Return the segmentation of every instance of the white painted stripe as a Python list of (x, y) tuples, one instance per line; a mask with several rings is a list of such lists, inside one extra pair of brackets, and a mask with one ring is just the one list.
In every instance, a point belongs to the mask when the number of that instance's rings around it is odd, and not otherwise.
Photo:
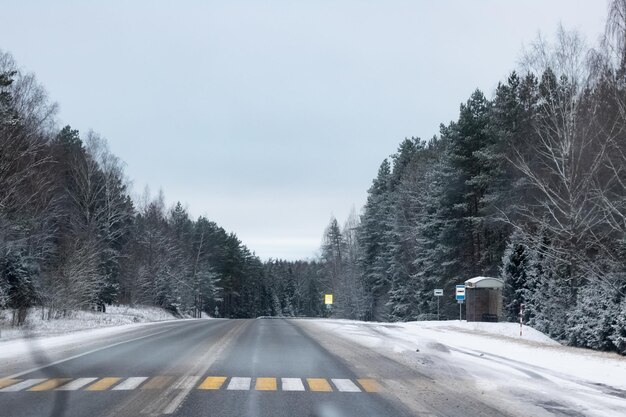
[(247, 377), (233, 377), (230, 382), (227, 388), (227, 390), (250, 390), (251, 378)]
[(282, 385), (282, 391), (305, 391), (305, 388), (301, 379), (299, 378), (283, 378), (281, 379)]
[(147, 377), (131, 377), (126, 379), (122, 382), (111, 389), (114, 390), (131, 390), (135, 389), (140, 385), (146, 380), (149, 378)]
[(337, 387), (338, 391), (343, 392), (361, 392), (361, 391), (357, 385), (353, 383), (350, 379), (331, 379), (334, 385)]
[(197, 385), (199, 381), (202, 377), (200, 376), (195, 376), (191, 375), (193, 376), (183, 376), (178, 379), (173, 385), (173, 389), (193, 389)]
[(123, 341), (115, 343), (102, 347), (90, 350), (86, 352), (68, 357), (63, 359), (52, 362), (46, 365), (41, 366), (34, 368), (29, 369), (6, 377), (4, 378), (9, 379), (16, 379), (24, 375), (44, 369), (62, 363), (100, 351), (124, 344), (133, 342), (139, 340), (158, 335), (173, 330), (168, 328), (168, 329), (154, 333)]
[(47, 380), (46, 378), (43, 378), (39, 379), (28, 379), (24, 381), (10, 386), (2, 389), (0, 389), (0, 392), (15, 392), (20, 391), (24, 389), (26, 389), (43, 382)]
[(67, 391), (74, 391), (79, 389), (96, 380), (98, 379), (94, 377), (88, 377), (86, 378), (79, 378), (57, 388), (56, 389), (56, 390)]

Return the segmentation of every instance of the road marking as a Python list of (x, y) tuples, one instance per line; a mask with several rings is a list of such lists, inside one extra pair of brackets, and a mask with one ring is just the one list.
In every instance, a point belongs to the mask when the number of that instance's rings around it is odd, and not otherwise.
[(260, 391), (276, 391), (277, 389), (277, 385), (276, 378), (267, 378), (263, 377), (265, 378), (256, 378), (255, 389), (255, 390)]
[(311, 391), (320, 392), (332, 392), (332, 388), (325, 378), (307, 378), (307, 380), (309, 387)]
[(156, 376), (152, 378), (149, 381), (140, 388), (143, 390), (149, 390), (162, 389), (166, 387), (172, 378), (171, 376)]
[(367, 378), (363, 379), (357, 379), (357, 381), (366, 392), (378, 392), (380, 391), (380, 387), (376, 380)]
[(113, 377), (105, 377), (107, 378), (103, 378), (87, 387), (85, 391), (101, 391), (106, 390), (121, 380), (123, 378)]
[(203, 382), (198, 388), (198, 389), (207, 390), (219, 390), (227, 379), (227, 377), (219, 376), (210, 376), (212, 377), (207, 377)]
[(281, 382), (282, 384), (282, 391), (305, 391), (305, 388), (300, 378), (282, 378)]
[(0, 379), (0, 389), (14, 384), (20, 381), (21, 380), (5, 378), (4, 379)]
[[(15, 392), (25, 390), (36, 392), (52, 390), (63, 391), (106, 391), (158, 390), (181, 393), (195, 389), (202, 390), (219, 390), (223, 389), (244, 391), (253, 390), (259, 391), (334, 392), (379, 392), (382, 388), (375, 379), (367, 378), (354, 379), (342, 378), (313, 378), (237, 377), (215, 376), (203, 377), (199, 375), (184, 375), (179, 377), (169, 376), (139, 377), (107, 377), (103, 378), (87, 377), (74, 379), (65, 377), (32, 379), (23, 380), (4, 378), (0, 378), (0, 392)], [(170, 414), (179, 406), (168, 402), (167, 409)], [(251, 386), (254, 379), (255, 385)]]
[(338, 391), (343, 392), (361, 392), (360, 388), (349, 379), (331, 379), (334, 385), (337, 387)]
[[(173, 329), (168, 329), (162, 331), (143, 336), (128, 340), (119, 342), (99, 348), (93, 349), (83, 353), (71, 356), (67, 358), (55, 361), (45, 365), (34, 368), (29, 369), (6, 377), (7, 379), (18, 378), (24, 375), (31, 373), (53, 366), (78, 358), (84, 356), (94, 353), (117, 346), (139, 340), (158, 335), (172, 330)], [(36, 351), (32, 354), (36, 355)]]
[(87, 377), (85, 378), (79, 378), (57, 388), (56, 389), (56, 390), (63, 391), (74, 391), (79, 389), (96, 380), (98, 379), (94, 377)]
[(227, 390), (250, 390), (251, 378), (247, 377), (233, 377), (230, 382), (227, 388)]
[(7, 387), (2, 389), (0, 389), (0, 392), (15, 392), (20, 391), (24, 389), (26, 389), (43, 382), (47, 379), (44, 378), (39, 378), (41, 379), (28, 379), (24, 381)]
[(183, 376), (179, 378), (173, 386), (174, 389), (194, 389), (201, 377), (202, 376), (197, 376), (191, 375), (193, 376)]
[(145, 381), (149, 378), (147, 377), (131, 377), (126, 379), (122, 382), (113, 388), (111, 389), (114, 390), (133, 390), (135, 389)]
[[(214, 344), (197, 360), (196, 364), (190, 371), (191, 374), (198, 375), (204, 375), (220, 355), (237, 337), (249, 324), (237, 324), (222, 337), (218, 342)], [(187, 389), (177, 390), (175, 398), (171, 399), (170, 393), (166, 392), (161, 396), (162, 400), (157, 405), (153, 412), (161, 414), (172, 414), (176, 411), (194, 388), (185, 388)]]
[(48, 380), (29, 389), (29, 391), (45, 391), (57, 388), (70, 381), (71, 381), (71, 378), (53, 378)]

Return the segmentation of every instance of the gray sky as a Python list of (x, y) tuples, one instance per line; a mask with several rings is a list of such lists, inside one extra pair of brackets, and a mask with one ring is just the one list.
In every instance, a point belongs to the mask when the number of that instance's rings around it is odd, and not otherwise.
[(498, 83), (516, 66), (522, 46), (533, 41), (539, 31), (551, 36), (559, 23), (579, 30), (594, 44), (603, 29), (607, 5), (605, 0), (349, 1), (58, 1), (0, 1), (3, 18), (0, 27), (0, 48), (12, 53), (22, 69), (34, 72), (60, 106), (60, 121), (84, 132), (93, 129), (108, 139), (112, 151), (127, 163), (127, 172), (138, 195), (147, 184), (155, 192), (162, 187), (169, 205), (180, 199), (193, 216), (204, 215), (236, 234), (261, 257), (296, 259), (314, 256), (331, 213), (343, 222), (353, 205), (359, 210), (365, 201), (366, 192), (382, 159), (394, 152), (404, 136), (432, 137), (440, 124), (458, 117), (458, 106), (478, 86), (490, 97)]

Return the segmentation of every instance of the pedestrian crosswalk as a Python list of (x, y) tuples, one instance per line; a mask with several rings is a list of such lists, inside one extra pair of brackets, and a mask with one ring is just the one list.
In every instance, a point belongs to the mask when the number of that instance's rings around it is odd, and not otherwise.
[(144, 382), (149, 378), (146, 377), (131, 377), (129, 378), (117, 385), (112, 388), (112, 390), (133, 390), (137, 388)]
[(281, 378), (277, 377), (213, 376), (188, 375), (180, 376), (160, 375), (151, 377), (89, 377), (71, 378), (65, 377), (51, 378), (15, 379), (0, 379), (0, 393), (19, 392), (64, 391), (121, 391), (144, 390), (163, 390), (167, 388), (178, 389), (195, 389), (203, 391), (270, 391), (303, 392), (371, 393), (380, 391), (380, 386), (376, 380), (371, 378), (331, 378), (311, 377), (299, 378), (289, 377)]

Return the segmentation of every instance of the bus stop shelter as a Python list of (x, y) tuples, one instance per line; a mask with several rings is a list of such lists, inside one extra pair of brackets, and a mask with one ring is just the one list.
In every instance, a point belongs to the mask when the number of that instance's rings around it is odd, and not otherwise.
[(466, 303), (466, 318), (468, 322), (472, 321), (477, 322), (496, 322), (503, 319), (503, 309), (502, 290), (504, 283), (501, 279), (489, 277), (476, 277), (465, 281)]

